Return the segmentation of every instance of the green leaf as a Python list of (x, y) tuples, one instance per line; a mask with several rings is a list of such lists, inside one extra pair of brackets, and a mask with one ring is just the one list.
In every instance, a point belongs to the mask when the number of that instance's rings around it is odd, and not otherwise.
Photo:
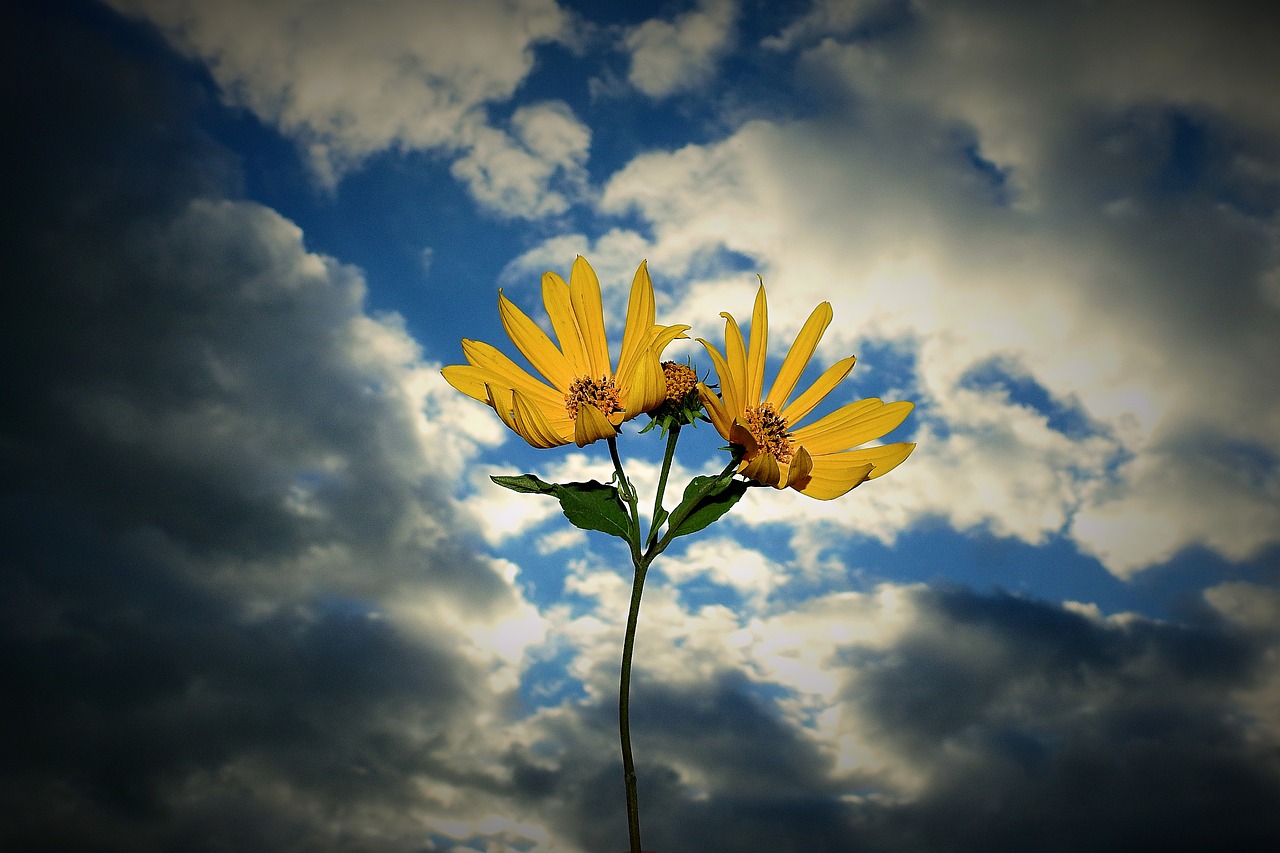
[(519, 476), (491, 476), (491, 480), (498, 485), (520, 493), (550, 493), (550, 485), (531, 474), (527, 474)]
[(560, 484), (544, 482), (530, 473), (519, 476), (496, 476), (490, 477), (496, 484), (520, 493), (548, 494), (558, 499), (564, 514), (571, 524), (581, 529), (598, 531), (621, 538), (630, 543), (632, 539), (632, 522), (616, 487), (594, 481)]
[(743, 496), (749, 485), (746, 481), (735, 481), (731, 474), (714, 477), (704, 476), (693, 478), (685, 489), (682, 501), (671, 514), (671, 518), (680, 520), (671, 528), (670, 538), (686, 535), (702, 530), (720, 518)]

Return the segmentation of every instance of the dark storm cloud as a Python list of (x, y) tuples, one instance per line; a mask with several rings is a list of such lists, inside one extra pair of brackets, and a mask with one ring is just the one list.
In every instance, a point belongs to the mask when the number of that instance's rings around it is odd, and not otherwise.
[(0, 770), (4, 849), (369, 849), (361, 834), (376, 826), (383, 851), (420, 847), (421, 826), (406, 826), (407, 803), (423, 804), (413, 774), (443, 771), (456, 727), (471, 725), (480, 673), (459, 655), (448, 632), (408, 638), (378, 612), (379, 603), (414, 590), (448, 597), (464, 613), (501, 603), (506, 588), (460, 537), (469, 529), (423, 457), (395, 357), (378, 355), (378, 345), (400, 341), (395, 325), (364, 316), (359, 272), (306, 253), (297, 229), (270, 210), (237, 200), (235, 161), (199, 131), (186, 106), (206, 97), (175, 64), (97, 9), (57, 3), (6, 5), (6, 104), (12, 133), (6, 135), (5, 306), (0, 346), (5, 417), (0, 445), (0, 535), (5, 545), (0, 634), (6, 697), (0, 715), (7, 742)]
[(861, 812), (874, 826), (872, 849), (984, 850), (1261, 849), (1280, 840), (1280, 822), (1272, 806), (1280, 796), (1280, 762), (1235, 700), (1235, 692), (1249, 686), (1270, 667), (1258, 640), (1217, 623), (1194, 627), (1155, 623), (1104, 624), (1040, 602), (958, 591), (922, 593), (920, 620), (893, 649), (857, 664), (863, 674), (846, 696), (881, 741), (891, 745), (927, 778), (923, 792), (907, 805)]
[[(1274, 635), (1249, 632), (1212, 616), (1189, 624), (1100, 620), (1045, 602), (957, 589), (914, 592), (914, 616), (904, 634), (884, 647), (832, 648), (832, 659), (848, 679), (838, 703), (848, 727), (885, 758), (892, 773), (863, 769), (836, 771), (832, 757), (737, 672), (724, 671), (705, 684), (674, 688), (646, 679), (636, 685), (632, 715), (646, 847), (661, 851), (856, 852), (1096, 851), (1154, 849), (1269, 849), (1280, 840), (1280, 762), (1261, 722), (1239, 696), (1274, 674)], [(556, 758), (516, 756), (512, 798), (542, 803), (549, 818), (588, 850), (611, 850), (623, 834), (620, 763), (613, 759), (615, 708), (608, 702), (585, 706), (544, 726), (548, 740), (565, 748)]]

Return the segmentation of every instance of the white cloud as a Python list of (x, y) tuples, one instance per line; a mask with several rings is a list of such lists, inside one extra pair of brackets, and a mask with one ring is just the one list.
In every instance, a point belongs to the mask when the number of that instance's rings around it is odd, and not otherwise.
[(701, 577), (736, 590), (751, 601), (754, 608), (762, 607), (770, 594), (789, 578), (790, 572), (755, 550), (747, 548), (728, 538), (709, 539), (704, 538), (691, 542), (679, 557), (665, 560), (656, 565), (673, 584), (680, 585)]
[(476, 0), (472, 2), (390, 0), (371, 6), (333, 0), (286, 0), (204, 3), (197, 0), (111, 0), (120, 11), (151, 20), (181, 51), (206, 63), (229, 102), (246, 108), (300, 144), (320, 183), (331, 187), (369, 156), (384, 151), (420, 149), (462, 155), (455, 170), (482, 203), (502, 214), (532, 218), (563, 211), (580, 180), (590, 134), (562, 104), (536, 105), (515, 113), (511, 134), (489, 124), (486, 106), (508, 101), (531, 70), (535, 45), (568, 38), (568, 18), (553, 0)]
[(718, 62), (733, 45), (738, 11), (738, 0), (700, 0), (697, 8), (679, 15), (672, 22), (653, 18), (628, 31), (623, 38), (623, 44), (632, 56), (628, 79), (632, 85), (650, 97), (661, 98), (701, 86), (714, 74)]
[(571, 204), (585, 193), (587, 180), (585, 167), (590, 141), (590, 131), (574, 117), (567, 105), (555, 102), (522, 107), (513, 114), (511, 121), (515, 136), (482, 124), (469, 124), (465, 134), (467, 153), (452, 163), (451, 174), (466, 183), (477, 200), (501, 214), (533, 219), (565, 212)]
[(1040, 195), (1047, 165), (1081, 113), (1153, 101), (1209, 108), (1276, 134), (1280, 132), (1280, 112), (1273, 92), (1274, 56), (1268, 34), (1276, 23), (1270, 9), (1241, 1), (1210, 6), (1190, 0), (1137, 2), (1084, 8), (1067, 4), (1048, 8), (1004, 0), (913, 3), (911, 22), (884, 40), (839, 40), (864, 13), (878, 12), (874, 4), (847, 4), (826, 1), (766, 44), (783, 48), (808, 42), (808, 59), (848, 80), (862, 97), (924, 106), (934, 114), (965, 122), (977, 130), (984, 156), (1009, 169), (1031, 203)]
[[(1043, 214), (996, 207), (958, 153), (939, 148), (947, 131), (916, 114), (889, 115), (878, 128), (841, 129), (835, 121), (745, 125), (724, 142), (639, 156), (607, 182), (600, 206), (609, 213), (638, 212), (653, 225), (652, 255), (678, 274), (719, 249), (755, 258), (770, 288), (773, 341), (788, 339), (814, 304), (828, 298), (837, 318), (819, 353), (829, 362), (872, 340), (892, 341), (915, 354), (917, 394), (927, 406), (917, 417), (937, 417), (946, 429), (921, 433), (928, 442), (904, 468), (854, 494), (861, 507), (849, 524), (884, 538), (924, 514), (940, 513), (962, 528), (979, 522), (1035, 543), (1065, 525), (1083, 507), (1073, 532), (1082, 546), (1124, 575), (1167, 558), (1179, 547), (1199, 542), (1237, 560), (1275, 540), (1275, 508), (1280, 475), (1267, 459), (1280, 455), (1280, 405), (1248, 364), (1279, 359), (1273, 312), (1231, 310), (1187, 326), (1186, 316), (1224, 287), (1256, 301), (1255, 274), (1244, 268), (1226, 280), (1212, 270), (1240, 268), (1234, 259), (1269, 240), (1232, 211), (1210, 205), (1178, 220), (1147, 218), (1130, 232), (1070, 209), (1076, 199), (1054, 197), (1067, 208)], [(967, 389), (966, 376), (993, 361), (1010, 365), (1094, 425), (1085, 435), (1067, 434), (1006, 394)], [(722, 339), (714, 310), (729, 310), (745, 323), (753, 287), (744, 273), (733, 286), (721, 275), (695, 277), (670, 317), (695, 322), (695, 333)], [(744, 500), (749, 518), (841, 516), (833, 509), (773, 500)], [(1121, 520), (1149, 517), (1167, 534), (1146, 536)], [(1135, 454), (1139, 460), (1115, 472), (1116, 453)], [(1215, 231), (1225, 245), (1214, 247), (1204, 235)], [(1160, 470), (1160, 484), (1140, 474)], [(1211, 436), (1198, 450), (1193, 435)], [(855, 367), (851, 384), (870, 366)]]

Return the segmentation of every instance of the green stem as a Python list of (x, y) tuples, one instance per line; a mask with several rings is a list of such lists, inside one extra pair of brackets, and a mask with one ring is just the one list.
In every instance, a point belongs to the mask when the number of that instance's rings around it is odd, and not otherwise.
[[(666, 532), (660, 540), (654, 543), (652, 533), (644, 557), (646, 567), (658, 556), (662, 553), (675, 537), (675, 532), (684, 520), (689, 510), (682, 514), (679, 508), (667, 519), (668, 524)], [(695, 506), (708, 492), (715, 487), (715, 481), (708, 481), (696, 495), (696, 499), (689, 506)], [(736, 458), (729, 463), (716, 480), (731, 476), (739, 464)]]
[(619, 731), (623, 760), (628, 826), (631, 853), (642, 853), (640, 837), (638, 793), (630, 736), (630, 719), (629, 715), (630, 685), (634, 644), (644, 579), (649, 562), (642, 557), (640, 549), (640, 530), (637, 495), (626, 477), (614, 438), (609, 438), (608, 445), (618, 481), (618, 487), (630, 510), (631, 528), (629, 539), (634, 569), (633, 585), (622, 655), (619, 694)]
[(642, 563), (636, 565), (627, 624), (624, 638), (619, 691), (619, 725), (624, 771), (630, 853), (642, 853), (640, 834), (638, 794), (634, 761), (631, 748), (629, 711), (632, 658), (642, 592), (647, 566)]
[(618, 488), (629, 509), (631, 528), (629, 532), (628, 540), (634, 565), (639, 566), (642, 560), (640, 545), (640, 527), (638, 509), (638, 498), (633, 486), (626, 477), (618, 451), (615, 438), (608, 438), (607, 442), (618, 482)]
[(661, 520), (660, 516), (663, 510), (662, 503), (674, 455), (675, 448), (681, 427), (680, 422), (674, 422), (668, 430), (668, 439), (656, 494), (650, 532), (646, 542), (646, 549), (651, 549), (657, 538)]

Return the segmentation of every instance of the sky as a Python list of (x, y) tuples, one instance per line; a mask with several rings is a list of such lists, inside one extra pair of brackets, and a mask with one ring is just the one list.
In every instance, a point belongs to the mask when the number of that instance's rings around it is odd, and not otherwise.
[[(857, 0), (592, 3), (585, 0), (53, 0), (3, 4), (5, 134), (2, 484), (0, 846), (7, 850), (613, 853), (627, 844), (615, 701), (631, 571), (621, 543), (570, 527), (551, 499), (501, 490), (488, 477), (528, 472), (557, 483), (610, 477), (603, 445), (535, 450), (440, 376), (470, 337), (514, 353), (497, 316), (498, 289), (540, 321), (540, 276), (585, 256), (599, 273), (616, 348), (632, 273), (647, 259), (661, 321), (693, 327), (667, 354), (710, 370), (697, 336), (721, 343), (726, 310), (746, 325), (760, 275), (770, 296), (771, 371), (813, 307), (828, 300), (835, 314), (808, 375), (854, 353), (859, 362), (828, 404), (869, 397), (916, 402), (912, 416), (884, 440), (919, 444), (906, 464), (834, 502), (755, 488), (718, 524), (675, 543), (650, 572), (640, 619), (632, 713), (645, 847), (662, 852), (1269, 850), (1280, 843), (1280, 69), (1278, 14), (1252, 3)], [(705, 424), (682, 434), (672, 483), (724, 467), (723, 441)], [(641, 495), (653, 495), (662, 442), (627, 425), (618, 446)]]

